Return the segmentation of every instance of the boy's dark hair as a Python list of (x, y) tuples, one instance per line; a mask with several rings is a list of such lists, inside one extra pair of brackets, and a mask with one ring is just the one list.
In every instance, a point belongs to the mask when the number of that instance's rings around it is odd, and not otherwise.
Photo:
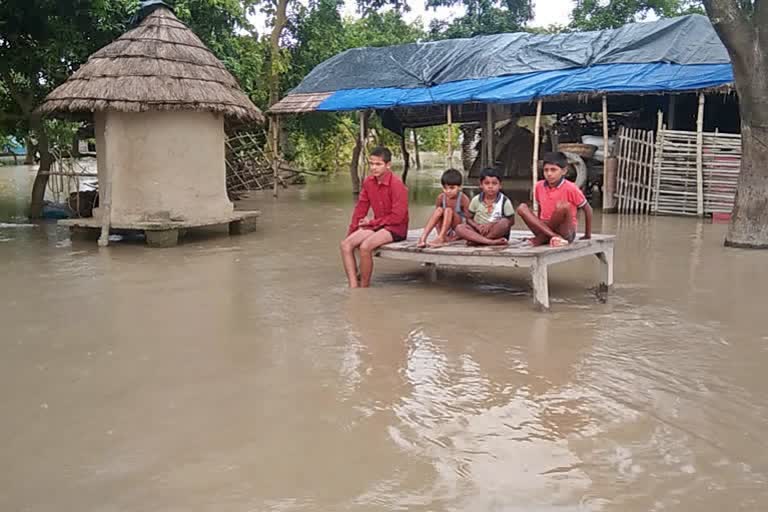
[(380, 158), (387, 163), (391, 162), (392, 155), (390, 150), (383, 146), (377, 146), (371, 151), (370, 156), (375, 156)]
[(480, 173), (479, 180), (481, 184), (485, 178), (497, 178), (501, 183), (502, 179), (501, 174), (494, 168), (484, 168)]
[(549, 164), (558, 166), (563, 169), (567, 169), (568, 165), (568, 161), (566, 155), (561, 152), (548, 152), (543, 155), (543, 165)]
[(442, 186), (461, 186), (463, 182), (463, 176), (460, 171), (451, 168), (446, 170), (441, 177), (441, 182)]

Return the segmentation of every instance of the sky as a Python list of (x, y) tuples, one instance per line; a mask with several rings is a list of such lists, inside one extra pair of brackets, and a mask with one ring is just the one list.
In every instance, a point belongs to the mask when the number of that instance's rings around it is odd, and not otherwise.
[[(529, 26), (548, 26), (552, 24), (566, 24), (570, 21), (569, 16), (575, 2), (571, 0), (536, 0), (534, 10), (534, 19)], [(410, 22), (421, 16), (426, 28), (432, 19), (438, 18), (443, 19), (450, 19), (461, 14), (463, 8), (441, 8), (436, 11), (430, 10), (425, 12), (423, 0), (410, 0), (411, 11), (403, 17)], [(260, 14), (249, 18), (261, 34), (265, 29), (264, 16)], [(345, 0), (344, 15), (355, 16), (355, 0)]]

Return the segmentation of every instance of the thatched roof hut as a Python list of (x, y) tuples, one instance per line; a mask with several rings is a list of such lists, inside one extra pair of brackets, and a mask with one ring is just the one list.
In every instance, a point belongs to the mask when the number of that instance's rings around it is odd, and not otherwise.
[(216, 57), (186, 25), (177, 19), (173, 13), (165, 4), (159, 2), (144, 8), (141, 14), (143, 18), (137, 26), (91, 56), (85, 64), (64, 83), (47, 96), (39, 111), (43, 113), (83, 113), (90, 112), (207, 111), (218, 113), (237, 120), (263, 122), (264, 116), (240, 88), (236, 80)]
[(263, 115), (238, 86), (237, 81), (192, 31), (175, 17), (170, 8), (159, 0), (145, 0), (138, 16), (138, 25), (95, 54), (69, 79), (50, 94), (39, 109), (43, 113), (92, 113), (96, 143), (100, 206), (94, 209), (94, 219), (84, 219), (78, 226), (101, 226), (103, 244), (107, 241), (109, 228), (151, 231), (160, 227), (178, 236), (178, 229), (238, 222), (244, 213), (235, 211), (226, 194), (225, 145), (225, 117), (244, 122), (264, 121)]

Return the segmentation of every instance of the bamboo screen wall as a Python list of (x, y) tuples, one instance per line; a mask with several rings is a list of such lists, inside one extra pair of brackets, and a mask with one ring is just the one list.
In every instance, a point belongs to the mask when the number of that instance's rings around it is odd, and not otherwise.
[(619, 132), (617, 154), (619, 162), (616, 194), (620, 213), (642, 214), (705, 215), (717, 212), (731, 212), (733, 205), (741, 161), (741, 136), (737, 134), (703, 133), (669, 130), (663, 129), (657, 132), (655, 139), (652, 131), (634, 130), (621, 128)]

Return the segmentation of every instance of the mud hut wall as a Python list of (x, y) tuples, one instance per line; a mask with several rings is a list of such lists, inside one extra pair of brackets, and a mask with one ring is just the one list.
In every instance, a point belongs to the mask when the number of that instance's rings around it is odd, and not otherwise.
[(225, 170), (225, 134), (223, 116), (207, 112), (152, 112), (136, 113), (110, 112), (106, 115), (105, 131), (106, 147), (106, 164), (112, 175), (112, 222), (131, 222), (166, 215), (194, 223), (225, 218), (233, 213), (233, 206), (226, 195)]

